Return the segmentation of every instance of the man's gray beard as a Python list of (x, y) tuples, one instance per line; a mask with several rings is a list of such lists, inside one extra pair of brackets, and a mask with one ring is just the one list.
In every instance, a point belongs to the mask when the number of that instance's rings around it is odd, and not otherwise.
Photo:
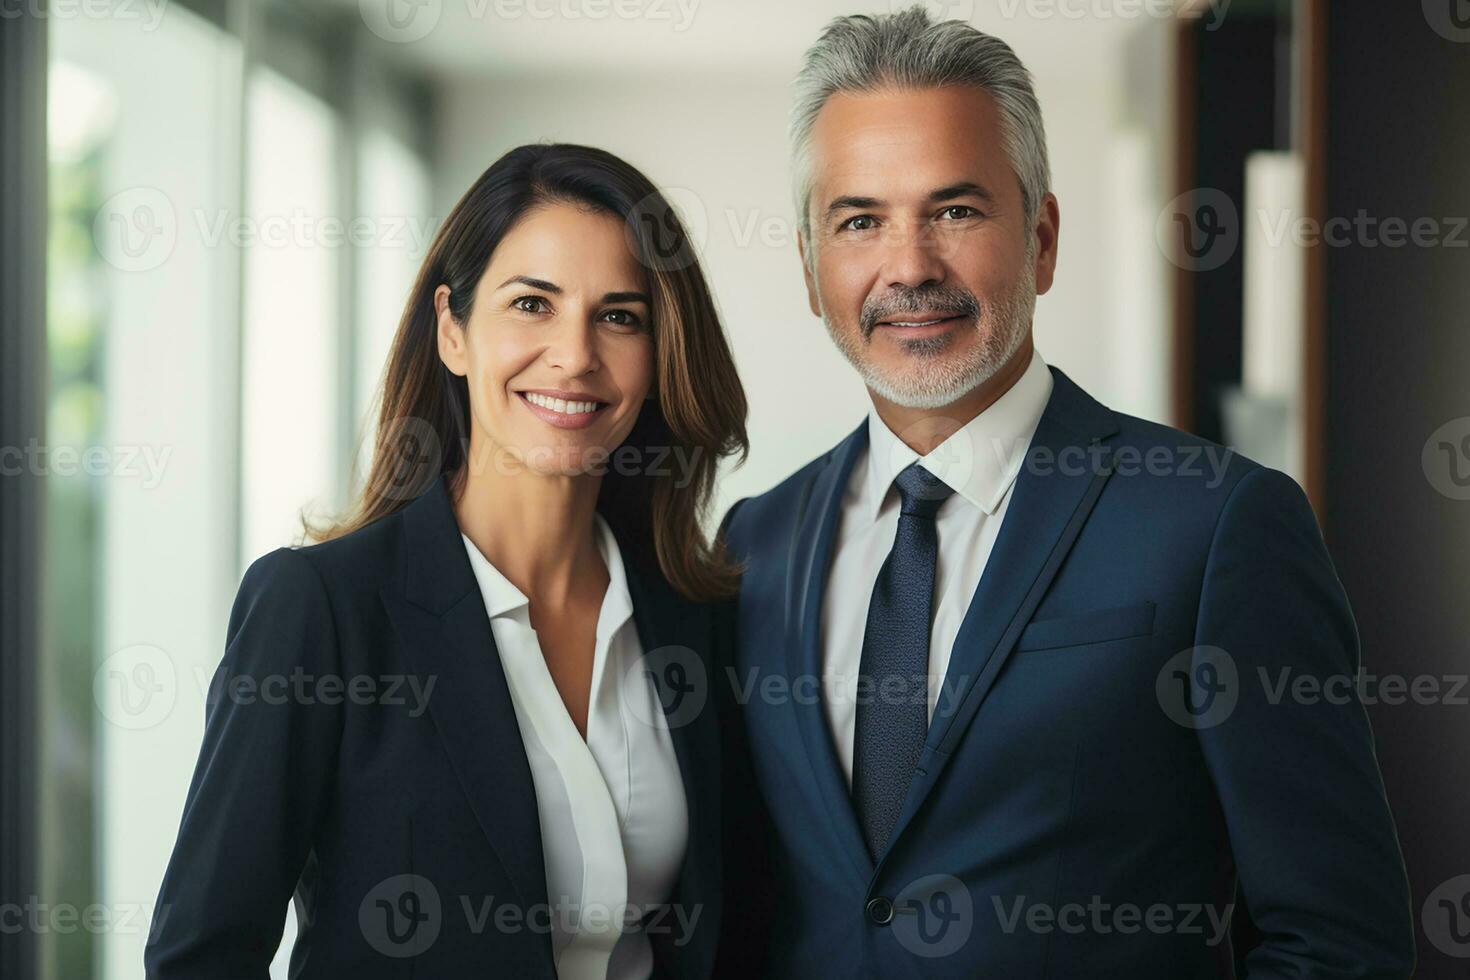
[(889, 402), (910, 409), (937, 409), (956, 402), (993, 377), (1021, 348), (1030, 329), (1036, 298), (1033, 262), (1026, 261), (1023, 274), (1013, 290), (991, 303), (983, 303), (981, 315), (974, 329), (980, 332), (980, 343), (966, 353), (961, 361), (945, 361), (943, 354), (956, 338), (955, 333), (900, 342), (911, 354), (926, 358), (931, 363), (918, 370), (905, 371), (903, 377), (886, 377), (866, 357), (866, 344), (860, 337), (861, 330), (839, 331), (832, 323), (825, 306), (821, 316), (836, 346), (856, 369), (869, 389)]

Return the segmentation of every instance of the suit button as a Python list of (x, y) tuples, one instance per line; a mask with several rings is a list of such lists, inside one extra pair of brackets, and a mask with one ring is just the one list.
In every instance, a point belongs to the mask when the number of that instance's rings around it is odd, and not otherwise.
[(884, 897), (877, 897), (870, 900), (866, 906), (866, 913), (871, 922), (880, 926), (884, 926), (890, 923), (894, 917), (894, 907), (892, 901)]

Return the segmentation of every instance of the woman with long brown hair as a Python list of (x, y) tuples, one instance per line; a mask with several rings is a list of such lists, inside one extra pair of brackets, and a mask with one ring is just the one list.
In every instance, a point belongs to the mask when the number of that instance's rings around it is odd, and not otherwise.
[(265, 976), (293, 894), (299, 923), (292, 977), (442, 976), (594, 978), (701, 977), (711, 973), (721, 919), (719, 750), (711, 601), (731, 593), (737, 571), (701, 529), (720, 457), (745, 452), (745, 400), (707, 285), (677, 216), (644, 175), (609, 153), (573, 145), (529, 145), (508, 152), (473, 184), (440, 227), (409, 297), (386, 368), (372, 466), (356, 511), (304, 548), (280, 548), (250, 565), (235, 603), (200, 754), (146, 957), (149, 977)]

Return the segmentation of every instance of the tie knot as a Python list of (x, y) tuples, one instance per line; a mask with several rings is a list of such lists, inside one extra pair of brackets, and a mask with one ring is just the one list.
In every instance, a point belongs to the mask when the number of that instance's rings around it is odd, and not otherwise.
[(900, 494), (902, 514), (933, 519), (942, 503), (956, 491), (916, 462), (903, 469), (895, 478), (894, 483)]

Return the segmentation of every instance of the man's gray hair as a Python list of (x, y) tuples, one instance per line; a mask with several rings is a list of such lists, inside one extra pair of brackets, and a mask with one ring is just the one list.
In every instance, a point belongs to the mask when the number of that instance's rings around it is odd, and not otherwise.
[(838, 92), (866, 92), (888, 87), (908, 89), (966, 85), (988, 91), (998, 108), (1004, 148), (1020, 183), (1027, 228), (1032, 228), (1042, 199), (1050, 188), (1050, 174), (1041, 112), (1029, 72), (1006, 43), (959, 20), (932, 21), (922, 4), (889, 15), (852, 15), (833, 19), (807, 53), (796, 81), (796, 99), (789, 126), (797, 219), (810, 261), (812, 255), (809, 208), (812, 182), (809, 139), (817, 116), (829, 97)]

